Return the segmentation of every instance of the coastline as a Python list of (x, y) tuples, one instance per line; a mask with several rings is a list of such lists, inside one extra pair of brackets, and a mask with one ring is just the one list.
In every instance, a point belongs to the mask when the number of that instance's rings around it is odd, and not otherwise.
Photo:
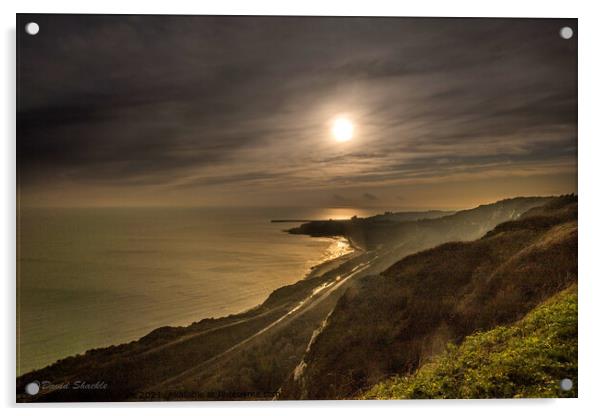
[(337, 244), (345, 244), (347, 248), (343, 250), (339, 256), (327, 258), (315, 265), (311, 266), (310, 271), (305, 275), (304, 279), (312, 279), (321, 276), (326, 273), (339, 267), (348, 261), (362, 254), (363, 250), (357, 247), (348, 237), (342, 236), (338, 236), (334, 237), (325, 237), (333, 240)]
[[(448, 272), (449, 249), (464, 250), (467, 246), (469, 259), (480, 253), (481, 241), (491, 241), (496, 244), (498, 235), (513, 227), (532, 227), (535, 220), (528, 216), (521, 221), (503, 221), (500, 212), (507, 218), (516, 216), (516, 203), (503, 202), (494, 206), (480, 207), (432, 223), (416, 222), (426, 228), (439, 225), (444, 230), (456, 224), (468, 222), (475, 225), (458, 236), (438, 236), (440, 241), (423, 241), (421, 229), (414, 230), (415, 242), (404, 235), (408, 244), (401, 250), (358, 250), (348, 238), (336, 236), (318, 238), (325, 242), (340, 243), (353, 251), (335, 250), (330, 254), (339, 254), (315, 265), (306, 278), (274, 290), (262, 303), (247, 311), (217, 318), (207, 318), (184, 327), (161, 327), (128, 344), (90, 350), (84, 354), (61, 360), (41, 370), (28, 373), (17, 378), (18, 401), (79, 401), (83, 399), (100, 401), (141, 400), (181, 400), (181, 392), (209, 393), (223, 389), (226, 393), (223, 399), (241, 399), (235, 393), (229, 397), (227, 392), (238, 392), (250, 385), (248, 380), (240, 380), (240, 369), (245, 368), (254, 376), (277, 377), (276, 390), (271, 378), (259, 387), (251, 384), (252, 392), (277, 394), (276, 398), (322, 397), (324, 386), (322, 372), (364, 366), (357, 358), (365, 354), (360, 350), (352, 356), (340, 355), (338, 337), (361, 325), (354, 336), (363, 337), (374, 315), (383, 322), (389, 318), (392, 308), (375, 308), (375, 302), (393, 297), (397, 304), (404, 304), (406, 291), (399, 292), (395, 289), (406, 273), (417, 278), (406, 279), (411, 287), (422, 288), (421, 273), (437, 263), (431, 256), (443, 262), (437, 272), (445, 280)], [(51, 391), (34, 399), (22, 393), (30, 380), (51, 380), (57, 384), (79, 379), (101, 380), (120, 388), (90, 393)], [(552, 214), (536, 205), (531, 213), (540, 216), (557, 216), (559, 221), (568, 216), (563, 207), (558, 208), (560, 214)], [(422, 304), (430, 299), (431, 291), (425, 291), (416, 302), (417, 313), (425, 313)], [(321, 347), (327, 350), (308, 349), (316, 335), (320, 331)], [(426, 258), (418, 270), (405, 266), (416, 258)], [(398, 332), (393, 328), (386, 333), (388, 339), (398, 340)], [(556, 225), (543, 222), (542, 236), (548, 236), (547, 229)], [(479, 237), (484, 223), (491, 231), (484, 237)], [(462, 241), (467, 234), (472, 238), (466, 242), (446, 244), (446, 241)], [(292, 376), (298, 367), (303, 369), (302, 378)], [(392, 266), (388, 265), (393, 257), (410, 259), (398, 261)], [(358, 286), (353, 283), (370, 275), (376, 279), (363, 279)], [(519, 204), (525, 210), (538, 201), (532, 201), (526, 206)], [(424, 339), (420, 331), (415, 333), (416, 339)], [(466, 287), (466, 279), (455, 279)], [(128, 382), (128, 389), (122, 389), (124, 379)], [(428, 282), (437, 288), (438, 279)], [(273, 366), (265, 367), (266, 357)], [(400, 317), (393, 322), (403, 321), (403, 310)], [(465, 221), (477, 217), (479, 222)], [(492, 265), (490, 271), (495, 272), (497, 265)], [(548, 273), (540, 273), (543, 280)], [(346, 291), (352, 284), (354, 291)]]
[[(363, 253), (349, 238), (341, 236), (316, 237), (325, 240), (330, 240), (331, 244), (326, 251), (322, 253), (322, 258), (309, 267), (305, 273), (298, 275), (296, 280), (291, 283), (279, 286), (267, 294), (264, 298), (254, 305), (232, 313), (222, 313), (218, 311), (214, 314), (199, 317), (183, 325), (175, 322), (162, 325), (158, 323), (148, 329), (141, 335), (120, 342), (96, 345), (76, 353), (68, 353), (55, 360), (36, 368), (17, 373), (17, 378), (51, 367), (64, 360), (87, 355), (91, 351), (107, 349), (129, 345), (138, 342), (159, 330), (170, 328), (178, 331), (183, 330), (191, 330), (200, 324), (230, 320), (244, 319), (245, 316), (259, 310), (280, 309), (269, 304), (272, 299), (280, 297), (279, 292), (302, 282), (315, 279), (315, 286), (321, 285), (320, 278)], [(317, 238), (310, 236), (306, 236), (310, 238)]]

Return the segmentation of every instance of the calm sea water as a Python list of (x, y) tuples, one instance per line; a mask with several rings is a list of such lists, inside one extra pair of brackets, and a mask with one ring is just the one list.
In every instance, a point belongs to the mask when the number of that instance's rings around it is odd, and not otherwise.
[(283, 218), (308, 219), (348, 218), (353, 215), (366, 216), (377, 212), (348, 209), (291, 209), (123, 208), (79, 209), (22, 209), (19, 222), (18, 366), (19, 374), (44, 366), (64, 357), (92, 348), (131, 341), (162, 325), (186, 325), (204, 318), (222, 316), (243, 311), (261, 303), (274, 289), (300, 280), (311, 267), (331, 256), (336, 249), (333, 240), (288, 234), (280, 231), (295, 224), (270, 223), (270, 219)]

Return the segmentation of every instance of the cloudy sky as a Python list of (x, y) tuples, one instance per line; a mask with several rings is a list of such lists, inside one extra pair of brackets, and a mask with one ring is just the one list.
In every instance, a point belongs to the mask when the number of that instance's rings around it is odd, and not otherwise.
[[(18, 177), (22, 205), (122, 206), (127, 205), (284, 205), (407, 208), (461, 208), (518, 195), (543, 195), (576, 192), (577, 112), (577, 39), (564, 40), (558, 35), (562, 26), (577, 28), (577, 20), (362, 18), (20, 15), (18, 21)], [(331, 135), (331, 122), (341, 114), (354, 124), (354, 136), (349, 142), (339, 143)], [(24, 35), (23, 27), (28, 20), (41, 24), (37, 36)]]

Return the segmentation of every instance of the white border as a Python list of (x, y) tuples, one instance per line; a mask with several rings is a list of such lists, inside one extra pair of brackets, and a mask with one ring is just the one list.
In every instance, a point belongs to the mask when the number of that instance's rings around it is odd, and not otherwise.
[[(600, 77), (602, 73), (601, 34), (602, 16), (598, 2), (505, 0), (496, 2), (455, 0), (425, 1), (364, 1), (336, 0), (270, 1), (266, 0), (238, 1), (126, 1), (122, 0), (84, 1), (67, 0), (37, 1), (23, 1), (1, 2), (2, 41), (3, 54), (0, 123), (3, 129), (0, 170), (2, 177), (0, 183), (3, 200), (0, 218), (2, 234), (2, 246), (0, 263), (3, 267), (2, 309), (1, 376), (1, 405), (8, 408), (9, 414), (37, 409), (47, 415), (57, 415), (81, 413), (103, 414), (110, 408), (111, 413), (122, 414), (140, 411), (149, 414), (164, 414), (167, 408), (190, 414), (207, 411), (217, 415), (237, 411), (252, 415), (288, 413), (295, 414), (344, 412), (350, 415), (364, 415), (368, 412), (390, 413), (409, 412), (443, 415), (505, 415), (509, 413), (545, 412), (546, 416), (594, 412), (599, 394), (601, 369), (600, 360), (602, 341), (598, 320), (602, 277), (597, 256), (600, 246), (602, 209), (600, 159), (602, 92)], [(32, 406), (15, 405), (15, 342), (15, 68), (15, 16), (16, 12), (51, 13), (227, 14), (434, 16), (499, 17), (564, 17), (579, 18), (579, 197), (580, 338), (579, 400), (528, 400), (375, 402), (184, 403), (152, 404), (88, 404)]]

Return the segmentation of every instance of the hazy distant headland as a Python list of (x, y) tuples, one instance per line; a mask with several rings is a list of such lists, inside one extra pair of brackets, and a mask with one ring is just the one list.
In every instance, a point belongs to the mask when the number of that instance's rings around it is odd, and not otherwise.
[(285, 221), (288, 222), (303, 222), (300, 226), (285, 230), (292, 234), (299, 234), (308, 235), (314, 237), (335, 237), (340, 236), (348, 238), (351, 244), (356, 247), (364, 250), (372, 248), (368, 243), (367, 234), (371, 234), (378, 233), (379, 228), (386, 229), (387, 232), (395, 230), (399, 223), (438, 218), (455, 213), (453, 211), (430, 210), (422, 212), (387, 212), (373, 216), (364, 218), (355, 216), (349, 219), (337, 219), (302, 221)]
[[(356, 242), (362, 249), (345, 260), (295, 283), (277, 289), (261, 304), (245, 313), (203, 320), (184, 327), (161, 327), (136, 341), (106, 348), (94, 349), (17, 378), (18, 401), (87, 401), (203, 399), (350, 398), (392, 375), (412, 373), (425, 358), (438, 354), (448, 342), (457, 343), (473, 332), (516, 321), (544, 300), (576, 282), (576, 196), (560, 197), (513, 198), (459, 212), (389, 213), (372, 217), (304, 223), (290, 232), (343, 237)], [(23, 395), (24, 386), (32, 380), (48, 380), (57, 385), (80, 380), (106, 382), (106, 388), (93, 390), (47, 389), (35, 398)]]

